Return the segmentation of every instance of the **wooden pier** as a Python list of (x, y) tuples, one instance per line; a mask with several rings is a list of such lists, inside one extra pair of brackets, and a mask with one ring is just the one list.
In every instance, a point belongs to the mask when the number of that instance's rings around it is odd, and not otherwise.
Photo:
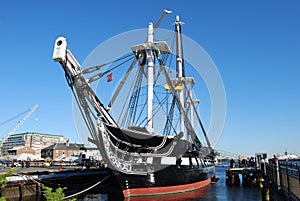
[(226, 185), (240, 185), (240, 174), (242, 178), (242, 184), (244, 185), (248, 185), (255, 184), (257, 181), (257, 177), (259, 177), (260, 173), (256, 168), (250, 167), (244, 167), (240, 168), (230, 168), (226, 169)]
[[(19, 168), (15, 169), (14, 174), (6, 178), (7, 180), (6, 186), (0, 191), (0, 197), (2, 196), (6, 198), (7, 201), (28, 200), (39, 200), (42, 196), (42, 186), (43, 184), (54, 189), (61, 187), (68, 187), (64, 190), (65, 196), (71, 197), (74, 195), (78, 196), (82, 195), (87, 192), (107, 192), (110, 181), (111, 183), (110, 174), (110, 170), (106, 168), (97, 168), (83, 169), (79, 167), (73, 167), (65, 166), (60, 170), (60, 166), (42, 167)], [(12, 169), (7, 168), (5, 169), (0, 169), (0, 174), (3, 174)]]
[(15, 182), (8, 182), (7, 186), (1, 190), (1, 196), (5, 197), (7, 201), (11, 201), (28, 200), (38, 200), (38, 199), (40, 196), (41, 191), (41, 187), (37, 182), (29, 181), (19, 181)]
[(261, 189), (262, 201), (270, 201), (268, 200), (276, 201), (300, 201), (300, 167), (294, 163), (285, 161), (281, 161), (276, 164), (270, 164), (266, 162), (262, 163), (256, 168), (250, 167), (234, 168), (230, 168), (226, 169), (226, 185), (230, 186), (232, 185), (239, 186), (242, 178), (242, 182), (243, 186), (255, 184)]

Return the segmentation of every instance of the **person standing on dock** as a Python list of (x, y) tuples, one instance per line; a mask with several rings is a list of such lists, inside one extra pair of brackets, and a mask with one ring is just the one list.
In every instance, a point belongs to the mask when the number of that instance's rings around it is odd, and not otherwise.
[(278, 161), (277, 157), (274, 155), (273, 156), (272, 163), (275, 165), (277, 165)]
[(249, 161), (250, 168), (251, 167), (255, 167), (255, 162), (254, 157), (251, 157)]
[(234, 168), (235, 164), (235, 162), (233, 158), (230, 160), (230, 168)]

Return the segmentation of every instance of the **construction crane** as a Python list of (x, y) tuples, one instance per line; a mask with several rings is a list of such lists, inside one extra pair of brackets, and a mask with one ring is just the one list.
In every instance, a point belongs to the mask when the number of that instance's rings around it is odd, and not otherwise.
[(25, 116), (20, 120), (18, 122), (14, 128), (10, 130), (6, 136), (8, 136), (14, 133), (24, 122), (38, 107), (38, 104), (34, 105), (36, 106), (31, 107)]

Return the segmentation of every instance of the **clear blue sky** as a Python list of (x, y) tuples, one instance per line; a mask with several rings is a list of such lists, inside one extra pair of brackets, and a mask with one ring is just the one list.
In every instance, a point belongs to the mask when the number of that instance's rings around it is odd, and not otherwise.
[[(39, 103), (39, 108), (31, 117), (27, 119), (17, 132), (32, 131), (64, 135), (72, 141), (80, 141), (77, 136), (72, 117), (72, 97), (71, 92), (67, 85), (61, 67), (51, 59), (55, 39), (61, 35), (65, 36), (78, 60), (82, 62), (97, 45), (109, 38), (126, 31), (146, 27), (149, 21), (156, 21), (165, 8), (173, 11), (173, 16), (166, 17), (160, 28), (172, 29), (172, 23), (175, 18), (175, 14), (179, 14), (185, 23), (183, 32), (203, 47), (214, 61), (219, 71), (224, 83), (227, 99), (227, 112), (224, 130), (215, 148), (235, 153), (251, 155), (256, 152), (283, 153), (286, 148), (291, 153), (300, 154), (299, 144), (300, 138), (300, 27), (300, 2), (296, 0), (282, 1), (277, 0), (255, 1), (157, 1), (104, 1), (57, 1), (13, 1), (2, 1), (0, 8), (0, 67), (1, 71), (0, 88), (1, 94), (0, 123), (28, 109), (34, 105)], [(15, 121), (0, 127), (1, 137), (17, 123)], [(36, 116), (40, 121), (35, 122)]]

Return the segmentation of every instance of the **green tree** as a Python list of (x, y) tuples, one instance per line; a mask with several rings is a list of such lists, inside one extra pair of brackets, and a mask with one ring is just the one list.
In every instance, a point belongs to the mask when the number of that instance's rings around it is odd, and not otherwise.
[[(10, 171), (4, 174), (0, 174), (0, 188), (1, 190), (6, 186), (7, 180), (6, 178), (13, 175), (13, 174), (15, 170), (16, 169), (11, 169)], [(4, 197), (0, 197), (0, 201), (5, 201), (6, 199)]]

